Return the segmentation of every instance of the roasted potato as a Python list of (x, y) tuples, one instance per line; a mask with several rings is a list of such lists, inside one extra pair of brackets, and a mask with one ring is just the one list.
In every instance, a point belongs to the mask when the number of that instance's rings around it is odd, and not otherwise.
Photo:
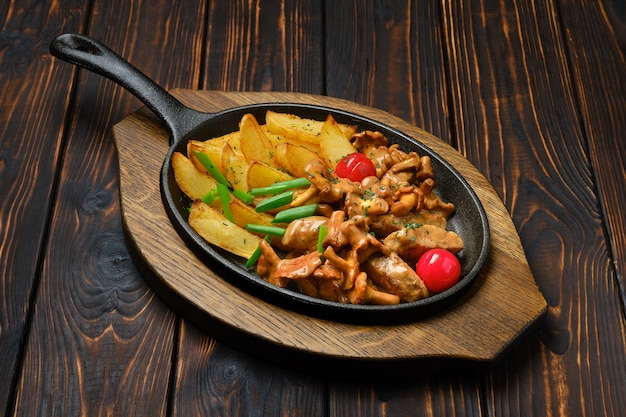
[(275, 158), (280, 159), (279, 163), (283, 168), (287, 172), (295, 177), (306, 177), (305, 167), (312, 161), (319, 160), (321, 159), (319, 155), (307, 148), (290, 143), (285, 143), (276, 148)]
[(192, 205), (190, 209), (188, 221), (191, 227), (204, 239), (208, 242), (246, 259), (250, 257), (257, 247), (261, 238), (251, 233), (239, 226), (229, 221), (217, 210), (197, 199)]
[(272, 225), (273, 216), (266, 213), (259, 213), (251, 206), (245, 204), (244, 202), (233, 196), (229, 204), (230, 211), (237, 225), (243, 228), (249, 223), (268, 226)]
[(240, 123), (240, 139), (241, 151), (249, 163), (256, 161), (267, 164), (271, 164), (273, 160), (273, 155), (274, 147), (271, 141), (269, 140), (264, 131), (252, 114), (245, 114)]
[[(297, 138), (302, 141), (314, 144), (319, 144), (322, 127), (324, 122), (320, 121), (303, 118), (292, 114), (280, 113), (271, 111), (267, 111), (266, 116), (266, 123), (270, 132), (289, 137)], [(345, 125), (339, 125), (340, 132), (345, 138), (350, 139), (356, 131), (356, 127)]]
[(355, 152), (356, 150), (348, 138), (344, 136), (338, 124), (330, 114), (322, 126), (320, 134), (320, 150), (324, 163), (333, 169), (336, 167), (338, 161), (342, 159), (345, 156)]
[(203, 140), (204, 143), (213, 145), (220, 148), (225, 143), (229, 143), (233, 146), (237, 148), (239, 147), (239, 135), (240, 135), (239, 131), (234, 131), (221, 136), (209, 139)]
[(267, 127), (267, 125), (261, 125), (267, 137), (271, 142), (274, 148), (284, 143), (290, 143), (308, 148), (312, 151), (319, 153), (319, 143), (313, 143), (300, 140), (291, 136), (285, 136), (271, 132)]
[(198, 170), (191, 160), (179, 152), (175, 152), (172, 156), (172, 165), (176, 182), (181, 190), (192, 200), (200, 199), (216, 188), (216, 180), (205, 172)]
[(248, 191), (247, 179), (247, 175), (249, 163), (243, 153), (237, 151), (228, 143), (224, 143), (221, 153), (221, 165), (224, 170), (224, 175), (234, 189), (244, 191)]
[(279, 169), (274, 166), (260, 162), (254, 161), (249, 164), (247, 175), (247, 182), (250, 189), (254, 188), (265, 187), (278, 182), (294, 179), (294, 177), (284, 171)]
[(221, 153), (224, 145), (221, 141), (215, 142), (205, 141), (207, 142), (195, 141), (188, 141), (187, 150), (187, 154), (189, 158), (198, 170), (205, 173), (207, 172), (206, 168), (201, 164), (194, 154), (196, 152), (200, 152), (205, 153), (222, 174), (224, 174), (221, 161)]

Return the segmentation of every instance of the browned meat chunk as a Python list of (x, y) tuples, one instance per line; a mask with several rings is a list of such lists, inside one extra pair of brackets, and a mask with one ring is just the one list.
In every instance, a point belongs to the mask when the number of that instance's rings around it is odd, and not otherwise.
[(321, 216), (313, 216), (296, 220), (291, 222), (286, 229), (284, 236), (282, 238), (282, 244), (286, 247), (293, 249), (309, 250), (316, 247), (318, 239), (319, 227), (328, 223), (328, 218)]
[(415, 227), (427, 224), (436, 226), (440, 228), (445, 229), (447, 223), (445, 218), (439, 213), (422, 212), (418, 214), (410, 214), (406, 216), (396, 216), (390, 213), (374, 217), (370, 226), (370, 230), (379, 238), (383, 238), (394, 232), (402, 229), (406, 227)]
[(404, 260), (416, 261), (424, 253), (429, 249), (438, 248), (445, 249), (453, 253), (457, 253), (462, 250), (464, 246), (461, 237), (454, 232), (445, 230), (435, 226), (425, 224), (417, 227), (405, 228), (390, 234), (383, 241), (384, 245), (392, 251), (397, 252)]
[(387, 256), (373, 256), (360, 265), (362, 269), (372, 281), (385, 291), (398, 296), (402, 302), (410, 302), (419, 300), (428, 297), (429, 293), (426, 287), (415, 271), (394, 252)]

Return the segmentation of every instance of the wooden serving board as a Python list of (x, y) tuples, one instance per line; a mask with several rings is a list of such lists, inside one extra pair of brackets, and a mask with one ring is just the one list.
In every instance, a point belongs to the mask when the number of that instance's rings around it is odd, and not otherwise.
[(487, 212), (491, 230), (491, 244), (487, 261), (473, 285), (454, 305), (434, 315), (405, 324), (366, 326), (324, 320), (304, 315), (270, 304), (228, 283), (193, 255), (171, 225), (161, 200), (159, 179), (161, 166), (169, 147), (169, 134), (145, 107), (114, 126), (114, 135), (119, 156), (121, 205), (127, 235), (139, 264), (145, 268), (145, 276), (155, 291), (179, 313), (211, 335), (237, 348), (262, 358), (293, 368), (338, 376), (386, 378), (408, 375), (411, 369), (424, 370), (459, 364), (492, 364), (528, 330), (546, 311), (546, 301), (538, 289), (530, 270), (516, 230), (505, 207), (485, 177), (459, 153), (441, 140), (385, 112), (346, 101), (327, 97), (289, 93), (245, 93), (184, 90), (171, 92), (190, 108), (211, 112), (246, 104), (276, 102), (311, 103), (358, 113), (401, 130), (423, 143), (442, 156), (462, 174), (475, 191)]

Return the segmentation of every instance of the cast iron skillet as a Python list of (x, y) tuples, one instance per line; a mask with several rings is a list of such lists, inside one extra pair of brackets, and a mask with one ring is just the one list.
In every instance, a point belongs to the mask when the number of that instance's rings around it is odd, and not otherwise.
[[(269, 103), (240, 106), (215, 113), (204, 113), (188, 108), (121, 57), (94, 39), (79, 34), (62, 34), (51, 42), (50, 51), (56, 57), (99, 74), (115, 82), (132, 93), (157, 115), (170, 131), (170, 147), (161, 171), (160, 185), (163, 204), (174, 227), (195, 255), (230, 282), (260, 298), (301, 313), (337, 321), (379, 324), (411, 321), (449, 306), (460, 297), (475, 279), (487, 256), (489, 245), (489, 230), (487, 218), (481, 203), (469, 185), (456, 170), (441, 157), (421, 143), (399, 131), (369, 118), (341, 110), (320, 106), (289, 103)], [(244, 260), (204, 241), (187, 223), (187, 208), (189, 203), (176, 184), (171, 166), (171, 155), (177, 151), (186, 154), (186, 144), (189, 139), (212, 138), (237, 130), (243, 114), (252, 113), (260, 123), (264, 123), (265, 112), (270, 109), (279, 112), (293, 113), (303, 117), (324, 121), (329, 113), (339, 122), (358, 126), (359, 130), (377, 130), (384, 134), (391, 143), (398, 143), (403, 150), (430, 156), (438, 185), (437, 192), (443, 200), (454, 203), (457, 209), (448, 221), (448, 229), (456, 231), (464, 240), (465, 248), (459, 255), (462, 267), (461, 281), (449, 290), (419, 301), (391, 306), (349, 305), (313, 298), (288, 289), (282, 289), (266, 282), (253, 272), (246, 269)]]

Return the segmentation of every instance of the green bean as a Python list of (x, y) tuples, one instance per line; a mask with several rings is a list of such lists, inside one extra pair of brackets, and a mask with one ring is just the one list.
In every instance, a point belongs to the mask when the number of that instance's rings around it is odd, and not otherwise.
[(233, 195), (240, 199), (241, 200), (245, 203), (249, 205), (254, 202), (254, 196), (241, 190), (233, 190)]
[(328, 233), (328, 228), (324, 225), (320, 225), (318, 231), (318, 236), (317, 251), (321, 253), (324, 253), (323, 242)]
[(280, 227), (263, 225), (249, 223), (245, 225), (245, 229), (251, 232), (267, 235), (282, 236), (285, 234), (285, 229)]
[[(260, 246), (255, 249), (255, 250), (245, 264), (246, 268), (250, 268), (257, 262), (260, 257), (262, 253)], [(271, 241), (270, 240), (269, 236), (267, 236), (263, 239), (269, 243)]]
[(312, 216), (318, 208), (318, 204), (311, 204), (307, 205), (285, 209), (285, 210), (278, 212), (272, 222), (273, 223), (288, 223), (295, 220), (306, 217)]
[(290, 203), (293, 198), (294, 191), (289, 191), (279, 194), (261, 201), (256, 207), (256, 212), (266, 212), (283, 206)]
[(228, 188), (224, 184), (217, 182), (217, 189), (222, 205), (224, 211), (224, 215), (227, 219), (233, 223), (235, 222), (229, 207), (230, 199), (230, 194)]
[(231, 187), (228, 181), (222, 173), (218, 169), (213, 163), (209, 157), (204, 152), (194, 151), (193, 154), (198, 160), (216, 180), (217, 182), (222, 184), (227, 187)]
[(204, 196), (203, 196), (201, 200), (206, 204), (209, 205), (218, 198), (219, 198), (218, 190), (217, 189), (213, 189)]
[(308, 186), (312, 183), (306, 178), (303, 177), (285, 181), (275, 183), (269, 186), (265, 187), (254, 188), (249, 191), (250, 194), (254, 196), (261, 195), (269, 195), (278, 194), (286, 191), (293, 188), (298, 188)]

